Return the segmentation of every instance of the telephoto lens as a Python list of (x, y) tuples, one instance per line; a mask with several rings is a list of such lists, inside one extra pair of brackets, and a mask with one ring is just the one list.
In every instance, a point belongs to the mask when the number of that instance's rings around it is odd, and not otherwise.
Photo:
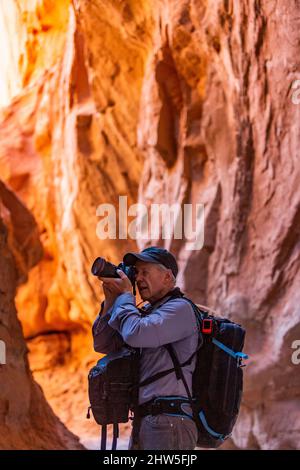
[(103, 257), (99, 257), (95, 259), (95, 260), (92, 266), (91, 271), (93, 275), (99, 277), (116, 278), (120, 278), (119, 274), (117, 273), (117, 269), (122, 270), (127, 276), (131, 282), (133, 289), (133, 294), (136, 295), (136, 287), (135, 283), (136, 275), (135, 266), (127, 266), (123, 263), (121, 263), (117, 266), (107, 261)]
[(117, 266), (107, 261), (103, 258), (101, 257), (97, 257), (92, 266), (91, 271), (94, 276), (101, 277), (114, 278), (118, 278), (120, 277), (117, 272)]

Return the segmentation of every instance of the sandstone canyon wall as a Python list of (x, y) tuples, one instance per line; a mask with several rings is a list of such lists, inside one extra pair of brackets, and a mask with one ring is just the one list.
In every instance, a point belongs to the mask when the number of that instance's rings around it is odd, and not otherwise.
[(38, 235), (37, 227), (31, 214), (15, 196), (0, 181), (0, 207), (9, 225), (9, 229), (0, 218), (0, 257), (1, 261), (0, 278), (0, 337), (5, 345), (4, 356), (1, 361), (0, 370), (0, 449), (79, 449), (83, 448), (79, 443), (79, 439), (70, 433), (54, 414), (46, 401), (42, 390), (34, 381), (30, 371), (27, 356), (27, 349), (20, 323), (17, 318), (14, 300), (17, 284), (22, 281), (23, 272), (19, 271), (16, 258), (23, 263), (23, 267), (28, 269), (40, 260), (42, 252), (42, 248)]
[[(99, 253), (117, 263), (126, 250), (141, 248), (148, 244), (163, 244), (177, 255), (180, 268), (179, 285), (198, 302), (206, 303), (244, 325), (247, 330), (246, 351), (252, 356), (245, 372), (245, 392), (240, 416), (228, 447), (272, 449), (300, 447), (299, 367), (291, 362), (293, 340), (300, 339), (299, 276), (300, 194), (299, 188), (300, 106), (291, 101), (291, 84), (300, 77), (299, 48), (299, 2), (295, 0), (180, 0), (74, 1), (26, 0), (1, 4), (1, 11), (7, 20), (1, 36), (11, 52), (7, 56), (8, 68), (2, 78), (3, 107), (0, 120), (0, 178), (36, 221), (36, 250), (41, 251), (26, 262), (12, 249), (20, 279), (16, 299), (17, 310), (29, 348), (31, 367), (53, 409), (74, 433), (97, 433), (96, 427), (87, 427), (81, 420), (86, 402), (86, 371), (96, 357), (91, 350), (90, 325), (96, 314), (101, 295), (98, 283), (90, 277), (90, 264)], [(97, 237), (97, 207), (102, 203), (118, 204), (120, 195), (128, 196), (128, 205), (139, 201), (149, 207), (153, 203), (203, 203), (205, 208), (205, 235), (203, 249), (189, 252), (187, 240), (102, 240)], [(24, 243), (32, 243), (22, 221), (19, 229), (25, 228)]]

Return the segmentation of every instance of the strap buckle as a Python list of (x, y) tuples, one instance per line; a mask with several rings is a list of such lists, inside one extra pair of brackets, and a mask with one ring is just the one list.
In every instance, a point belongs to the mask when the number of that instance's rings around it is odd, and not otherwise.
[(157, 415), (162, 413), (162, 405), (161, 401), (155, 401), (158, 399), (156, 399), (151, 403), (150, 404), (150, 414), (153, 415)]
[(212, 334), (213, 330), (213, 320), (211, 319), (203, 319), (202, 322), (202, 333), (205, 334)]

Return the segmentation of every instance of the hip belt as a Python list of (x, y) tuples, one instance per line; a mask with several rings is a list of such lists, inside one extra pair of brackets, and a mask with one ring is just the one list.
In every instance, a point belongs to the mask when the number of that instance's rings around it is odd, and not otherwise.
[(138, 416), (141, 418), (148, 415), (156, 415), (163, 414), (179, 416), (188, 418), (193, 419), (191, 406), (188, 398), (182, 397), (177, 397), (167, 396), (165, 397), (158, 397), (151, 400), (143, 404), (138, 406)]

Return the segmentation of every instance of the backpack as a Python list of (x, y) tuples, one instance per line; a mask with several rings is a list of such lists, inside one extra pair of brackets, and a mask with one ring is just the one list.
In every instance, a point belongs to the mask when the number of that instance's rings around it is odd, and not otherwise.
[[(241, 402), (243, 387), (243, 359), (248, 359), (247, 355), (242, 352), (245, 338), (245, 331), (240, 325), (225, 318), (218, 317), (211, 314), (203, 307), (193, 303), (190, 299), (184, 297), (192, 306), (197, 319), (198, 327), (202, 334), (203, 341), (196, 351), (184, 364), (180, 364), (172, 344), (165, 345), (172, 359), (177, 377), (183, 381), (193, 412), (193, 418), (197, 424), (198, 436), (197, 446), (207, 448), (218, 448), (231, 434), (235, 423), (237, 419)], [(186, 383), (181, 367), (189, 363), (196, 353), (197, 357), (192, 380), (192, 395)]]
[[(160, 305), (171, 299), (181, 297), (190, 303), (196, 316), (199, 334), (199, 340), (197, 350), (181, 365), (172, 344), (164, 345), (171, 357), (174, 367), (160, 372), (139, 383), (139, 348), (123, 347), (118, 351), (104, 356), (90, 372), (88, 377), (90, 405), (87, 418), (91, 407), (96, 422), (102, 426), (101, 445), (101, 450), (106, 450), (107, 424), (113, 424), (113, 439), (112, 450), (116, 449), (116, 445), (118, 434), (118, 423), (126, 423), (129, 418), (129, 410), (135, 412), (137, 408), (139, 387), (153, 382), (171, 373), (176, 373), (177, 379), (183, 381), (193, 413), (190, 417), (194, 419), (198, 430), (198, 437), (197, 446), (207, 448), (217, 448), (230, 436), (237, 418), (242, 397), (243, 381), (242, 360), (249, 357), (241, 351), (244, 345), (245, 331), (240, 325), (227, 319), (212, 315), (207, 308), (196, 304), (182, 294), (179, 289), (175, 289), (174, 295), (169, 295)], [(192, 392), (188, 387), (181, 367), (190, 364), (196, 354), (196, 363), (192, 381)]]
[(91, 409), (95, 420), (101, 427), (101, 450), (106, 450), (107, 429), (107, 425), (113, 424), (113, 433), (112, 450), (116, 450), (117, 440), (119, 434), (118, 423), (127, 423), (129, 412), (138, 401), (139, 359), (139, 350), (128, 346), (124, 346), (119, 350), (102, 357), (90, 371), (88, 375), (88, 389), (90, 404), (88, 408), (87, 418), (90, 419), (90, 409)]

